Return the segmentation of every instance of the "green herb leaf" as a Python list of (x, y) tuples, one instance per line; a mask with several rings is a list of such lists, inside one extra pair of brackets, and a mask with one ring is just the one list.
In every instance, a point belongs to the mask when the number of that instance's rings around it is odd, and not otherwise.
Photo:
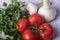
[(0, 25), (4, 24), (3, 23), (3, 17), (1, 13), (0, 15)]
[(7, 5), (6, 1), (5, 3), (4, 1), (3, 6), (5, 6), (6, 8)]
[(15, 11), (15, 13), (13, 13), (13, 15), (12, 19), (17, 21), (20, 17), (20, 12), (19, 11)]
[(3, 40), (1, 37), (0, 40)]
[(25, 6), (25, 2), (21, 2), (20, 5), (20, 7), (24, 7)]
[[(27, 14), (22, 15), (23, 13), (20, 9), (20, 8), (25, 6), (25, 2), (19, 3), (21, 2), (17, 2), (17, 0), (12, 0), (12, 4), (9, 4), (8, 7), (6, 2), (3, 3), (3, 5), (8, 8), (4, 9), (0, 8), (0, 32), (1, 34), (2, 30), (4, 31), (5, 35), (13, 36), (13, 39), (12, 39), (8, 37), (6, 40), (22, 40), (22, 35), (17, 32), (16, 27), (17, 27), (16, 22), (18, 19), (23, 18), (23, 16), (28, 17), (27, 12), (24, 12)], [(2, 40), (4, 39), (2, 39), (0, 38)], [(11, 13), (10, 14), (10, 12), (11, 12)], [(11, 15), (11, 16), (10, 17), (10, 15)]]
[(18, 0), (12, 0), (12, 4), (15, 5), (17, 1)]

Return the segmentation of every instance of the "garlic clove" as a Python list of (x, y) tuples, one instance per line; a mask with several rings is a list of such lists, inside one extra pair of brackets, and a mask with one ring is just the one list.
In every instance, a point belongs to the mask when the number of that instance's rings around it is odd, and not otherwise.
[(37, 9), (38, 9), (37, 5), (35, 5), (35, 4), (30, 2), (30, 3), (27, 4), (26, 8), (29, 12), (30, 15), (33, 14), (37, 13)]

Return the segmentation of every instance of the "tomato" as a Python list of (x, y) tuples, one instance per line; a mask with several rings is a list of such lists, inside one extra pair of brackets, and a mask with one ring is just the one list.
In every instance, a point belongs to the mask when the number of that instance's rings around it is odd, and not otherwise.
[(33, 14), (29, 16), (28, 19), (29, 23), (32, 25), (38, 26), (39, 25), (44, 22), (44, 18), (38, 14)]
[(35, 36), (34, 35), (30, 29), (28, 29), (24, 31), (23, 35), (23, 39), (26, 40), (35, 40)]
[(39, 28), (40, 29), (39, 36), (44, 40), (49, 40), (53, 35), (53, 30), (52, 26), (48, 23), (44, 23), (40, 25)]
[(17, 22), (17, 27), (18, 25), (17, 29), (19, 33), (23, 33), (26, 29), (28, 24), (28, 21), (26, 19), (22, 18), (23, 19), (19, 19)]
[(34, 33), (36, 40), (41, 40), (40, 36), (39, 38), (39, 33), (36, 33), (35, 35)]

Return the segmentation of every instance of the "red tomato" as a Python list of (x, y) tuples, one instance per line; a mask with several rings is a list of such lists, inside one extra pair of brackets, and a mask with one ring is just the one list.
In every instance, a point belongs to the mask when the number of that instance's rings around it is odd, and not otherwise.
[(24, 31), (23, 35), (23, 39), (26, 40), (35, 40), (35, 36), (34, 35), (30, 29), (28, 29)]
[(26, 30), (28, 22), (26, 19), (22, 18), (21, 20), (20, 18), (17, 22), (17, 27), (18, 25), (17, 29), (19, 33), (22, 33)]
[(40, 37), (44, 40), (48, 40), (52, 37), (53, 33), (53, 29), (51, 25), (49, 23), (45, 23), (41, 25), (40, 24), (39, 29), (42, 31), (40, 32), (39, 33)]
[(28, 21), (29, 21), (31, 25), (34, 25), (37, 26), (34, 24), (38, 24), (39, 25), (44, 22), (44, 19), (42, 18), (43, 17), (38, 14), (33, 14), (28, 17)]
[(35, 33), (37, 34), (34, 34), (36, 38), (36, 40), (41, 40), (40, 35), (39, 37), (39, 33)]

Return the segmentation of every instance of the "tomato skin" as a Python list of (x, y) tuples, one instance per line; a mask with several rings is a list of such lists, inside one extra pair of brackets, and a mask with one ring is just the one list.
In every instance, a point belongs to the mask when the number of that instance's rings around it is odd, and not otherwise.
[(39, 38), (39, 33), (35, 33), (37, 34), (34, 34), (36, 38), (36, 40), (41, 40), (40, 36)]
[(26, 30), (28, 22), (26, 19), (22, 18), (21, 20), (20, 18), (17, 22), (17, 27), (18, 25), (17, 29), (19, 33), (22, 33)]
[(30, 29), (28, 29), (24, 31), (23, 35), (23, 39), (26, 40), (35, 40), (35, 36), (34, 35)]
[(39, 23), (40, 24), (44, 22), (44, 19), (42, 18), (43, 17), (38, 14), (33, 14), (28, 17), (28, 20), (32, 26), (33, 25), (36, 23)]
[(47, 29), (42, 32), (39, 32), (40, 37), (44, 40), (49, 40), (53, 35), (53, 30), (52, 26), (48, 23), (43, 23), (45, 24), (41, 24), (39, 27), (39, 29), (42, 29), (44, 27)]

